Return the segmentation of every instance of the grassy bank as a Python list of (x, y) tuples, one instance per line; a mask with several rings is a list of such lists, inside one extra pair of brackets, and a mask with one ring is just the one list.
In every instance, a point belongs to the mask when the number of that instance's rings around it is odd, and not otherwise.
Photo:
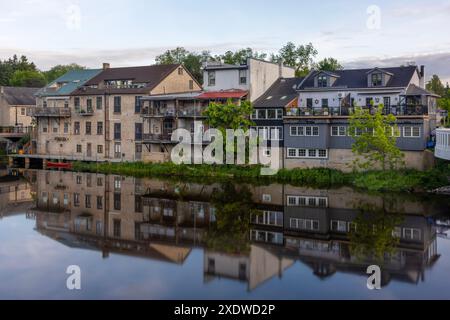
[(449, 185), (450, 169), (449, 164), (441, 163), (433, 170), (422, 172), (411, 170), (387, 171), (373, 171), (361, 173), (346, 173), (331, 169), (306, 169), (280, 170), (276, 176), (260, 176), (260, 167), (256, 166), (241, 167), (237, 166), (182, 165), (178, 166), (170, 163), (160, 164), (126, 163), (86, 163), (76, 162), (73, 169), (78, 171), (141, 177), (156, 177), (174, 179), (185, 179), (194, 182), (229, 181), (230, 179), (243, 182), (260, 183), (285, 183), (295, 185), (303, 185), (321, 188), (326, 188), (344, 186), (350, 186), (362, 190), (382, 192), (423, 192), (444, 186)]

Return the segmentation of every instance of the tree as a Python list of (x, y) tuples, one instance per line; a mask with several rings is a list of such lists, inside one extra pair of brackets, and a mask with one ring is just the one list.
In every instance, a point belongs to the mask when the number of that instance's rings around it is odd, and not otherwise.
[(341, 70), (344, 68), (343, 67), (336, 59), (329, 57), (331, 58), (326, 58), (320, 61), (316, 64), (316, 69), (323, 71), (334, 71)]
[(298, 77), (307, 75), (310, 71), (314, 63), (313, 58), (317, 56), (318, 52), (311, 43), (304, 45), (296, 46), (293, 42), (289, 42), (284, 46), (282, 47), (277, 55), (272, 55), (271, 60), (275, 62), (282, 60), (285, 65), (292, 67), (296, 69), (296, 75)]
[(204, 114), (207, 118), (206, 123), (212, 128), (218, 129), (224, 132), (227, 129), (231, 129), (235, 130), (240, 129), (247, 131), (254, 123), (250, 120), (250, 116), (253, 112), (253, 108), (251, 102), (245, 101), (239, 104), (235, 104), (229, 99), (226, 104), (212, 102), (207, 108), (204, 112)]
[(45, 76), (48, 83), (49, 83), (62, 76), (70, 71), (77, 70), (82, 70), (86, 68), (75, 63), (71, 63), (73, 64), (65, 65), (58, 65), (45, 72), (44, 73)]
[(351, 115), (349, 128), (350, 134), (354, 141), (352, 148), (353, 153), (364, 158), (363, 163), (359, 158), (354, 162), (354, 166), (362, 169), (375, 168), (379, 163), (384, 171), (388, 167), (393, 169), (404, 164), (404, 155), (396, 145), (399, 130), (396, 124), (397, 119), (393, 114), (386, 115), (382, 115), (383, 105), (379, 105), (374, 114), (371, 114), (370, 110), (359, 107), (355, 108), (355, 112)]
[(45, 76), (40, 72), (38, 71), (27, 71), (17, 70), (13, 75), (11, 79), (10, 83), (12, 86), (23, 87), (32, 87), (39, 88), (44, 87), (47, 83)]
[(432, 92), (436, 94), (441, 96), (445, 96), (446, 94), (446, 89), (442, 83), (440, 79), (437, 75), (433, 75), (430, 81), (427, 83), (426, 88), (427, 90)]
[(216, 56), (215, 60), (219, 60), (222, 61), (227, 64), (238, 65), (247, 61), (247, 59), (252, 58), (264, 60), (267, 58), (267, 54), (263, 53), (260, 53), (250, 48), (245, 48), (247, 49), (242, 49), (235, 52), (231, 51), (227, 51), (224, 55)]
[(184, 65), (187, 69), (199, 83), (203, 83), (203, 79), (202, 64), (213, 59), (209, 51), (204, 51), (200, 53), (191, 52), (182, 47), (178, 47), (172, 50), (168, 50), (164, 53), (156, 57), (156, 63), (161, 65), (168, 64), (180, 64)]
[(3, 61), (0, 60), (0, 85), (6, 86), (11, 85), (11, 80), (13, 76), (16, 71), (37, 71), (35, 64), (31, 62), (29, 62), (27, 56), (21, 56), (19, 59), (16, 54), (13, 57)]

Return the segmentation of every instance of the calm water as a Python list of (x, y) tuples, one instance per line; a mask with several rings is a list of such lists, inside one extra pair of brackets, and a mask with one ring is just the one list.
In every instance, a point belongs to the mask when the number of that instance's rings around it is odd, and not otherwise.
[[(450, 299), (450, 231), (449, 198), (394, 195), (369, 195), (346, 188), (334, 190), (320, 190), (284, 185), (256, 186), (225, 184), (205, 185), (166, 181), (86, 174), (39, 171), (23, 171), (19, 179), (0, 179), (0, 299), (334, 299)], [(383, 288), (379, 291), (367, 290), (365, 269), (372, 264), (380, 265), (383, 271)], [(82, 273), (82, 291), (69, 291), (66, 287), (68, 265), (79, 265)]]

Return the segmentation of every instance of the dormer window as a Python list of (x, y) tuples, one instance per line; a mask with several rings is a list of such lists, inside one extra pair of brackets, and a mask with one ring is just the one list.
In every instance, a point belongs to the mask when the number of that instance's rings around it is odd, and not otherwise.
[(328, 77), (325, 75), (319, 75), (318, 78), (318, 87), (327, 87), (328, 85)]
[(382, 86), (382, 73), (372, 73), (371, 76), (371, 83), (373, 87), (378, 87)]

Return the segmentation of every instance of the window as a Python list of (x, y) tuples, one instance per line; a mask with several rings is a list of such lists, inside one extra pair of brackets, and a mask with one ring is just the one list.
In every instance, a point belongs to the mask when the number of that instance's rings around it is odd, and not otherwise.
[(380, 73), (373, 73), (371, 76), (371, 83), (373, 87), (377, 87), (382, 86), (382, 74)]
[(332, 220), (331, 223), (331, 230), (337, 232), (341, 233), (345, 233), (349, 232), (350, 228), (349, 227), (350, 222), (336, 220)]
[(421, 136), (421, 128), (419, 127), (414, 127), (408, 126), (403, 128), (403, 136), (406, 138), (420, 138)]
[(65, 100), (64, 103), (64, 108), (67, 108), (65, 109), (69, 108), (69, 100)]
[(345, 126), (332, 126), (331, 129), (331, 136), (346, 136), (347, 134), (347, 130)]
[(328, 150), (326, 149), (301, 149), (289, 148), (288, 151), (288, 158), (300, 158), (321, 159), (327, 159), (328, 157)]
[(314, 127), (308, 126), (300, 126), (294, 127), (290, 127), (290, 132), (291, 136), (319, 136), (320, 134), (319, 127), (315, 126)]
[(96, 106), (97, 110), (101, 110), (103, 107), (103, 101), (102, 97), (97, 97), (96, 100)]
[(97, 122), (97, 135), (103, 135), (103, 122)]
[(117, 143), (115, 143), (114, 148), (115, 157), (116, 159), (120, 159), (122, 157), (121, 148), (121, 143), (119, 142)]
[(91, 195), (85, 195), (85, 208), (89, 208), (87, 209), (91, 208)]
[(189, 90), (193, 90), (194, 88), (194, 81), (193, 80), (189, 80)]
[(283, 119), (283, 110), (282, 109), (278, 109), (277, 112), (277, 119)]
[(276, 119), (277, 115), (276, 110), (272, 109), (271, 109), (267, 111), (267, 118), (273, 120), (271, 119)]
[(101, 221), (96, 221), (96, 233), (97, 235), (101, 235), (102, 233), (103, 226)]
[(135, 112), (136, 114), (140, 114), (141, 112), (141, 98), (143, 97), (139, 96), (136, 96), (135, 99)]
[(92, 104), (92, 99), (87, 99), (87, 112), (91, 112), (93, 111)]
[(121, 97), (119, 96), (115, 96), (114, 99), (114, 113), (121, 113)]
[(329, 100), (327, 99), (322, 99), (322, 107), (324, 108), (328, 108), (329, 106)]
[(74, 205), (75, 207), (79, 207), (80, 205), (80, 194), (76, 193), (74, 193)]
[(97, 196), (96, 199), (97, 204), (97, 208), (98, 210), (102, 210), (103, 208), (103, 197), (101, 196)]
[(143, 152), (142, 144), (138, 143), (136, 144), (135, 145), (135, 152), (138, 153), (138, 154)]
[(257, 119), (266, 119), (266, 110), (264, 109), (260, 110), (258, 110), (257, 115)]
[(307, 108), (312, 108), (313, 106), (313, 99), (312, 98), (308, 98), (307, 101)]
[(25, 116), (26, 112), (26, 109), (25, 108), (21, 108), (21, 115), (24, 116)]
[(318, 87), (327, 87), (328, 85), (328, 77), (325, 75), (319, 75), (318, 78)]
[(178, 70), (178, 75), (183, 75), (184, 72), (182, 71), (184, 71), (182, 67), (179, 67)]
[(114, 139), (117, 140), (121, 140), (121, 123), (115, 123), (114, 126)]
[(121, 220), (117, 219), (114, 219), (113, 222), (113, 236), (117, 238), (120, 238), (121, 236)]
[(92, 126), (91, 122), (86, 122), (86, 126), (85, 131), (86, 129), (86, 135), (91, 135), (92, 130)]
[(290, 221), (290, 227), (291, 229), (295, 229), (307, 231), (318, 231), (319, 229), (319, 220), (305, 219), (299, 219), (291, 218)]
[(135, 195), (135, 212), (138, 213), (142, 213), (143, 211), (142, 200), (141, 196), (139, 196)]
[(103, 145), (97, 145), (97, 153), (99, 154), (103, 154)]
[(69, 123), (65, 122), (64, 125), (64, 134), (68, 134), (69, 132)]
[(420, 241), (421, 239), (421, 230), (418, 229), (406, 228), (403, 231), (403, 235), (404, 239), (409, 240)]
[(103, 179), (100, 177), (98, 177), (97, 180), (97, 186), (101, 186), (99, 187), (103, 186)]
[(239, 81), (240, 85), (246, 85), (247, 83), (247, 70), (240, 70), (239, 73)]
[(78, 185), (82, 184), (82, 176), (77, 176), (76, 178), (76, 182)]
[(371, 107), (373, 104), (373, 99), (372, 97), (368, 97), (367, 99), (366, 97), (366, 107)]
[(114, 198), (114, 210), (119, 211), (121, 210), (121, 194), (119, 193), (114, 193), (113, 200)]
[(143, 137), (143, 124), (141, 123), (135, 123), (135, 140), (137, 141), (141, 141)]
[(208, 71), (208, 86), (215, 86), (216, 82), (216, 76), (215, 71)]
[(75, 97), (74, 100), (74, 105), (76, 110), (79, 110), (80, 108), (80, 99), (79, 97)]
[(76, 147), (76, 152), (78, 153), (82, 153), (82, 145), (78, 144)]
[(74, 135), (80, 135), (80, 122), (74, 122)]

